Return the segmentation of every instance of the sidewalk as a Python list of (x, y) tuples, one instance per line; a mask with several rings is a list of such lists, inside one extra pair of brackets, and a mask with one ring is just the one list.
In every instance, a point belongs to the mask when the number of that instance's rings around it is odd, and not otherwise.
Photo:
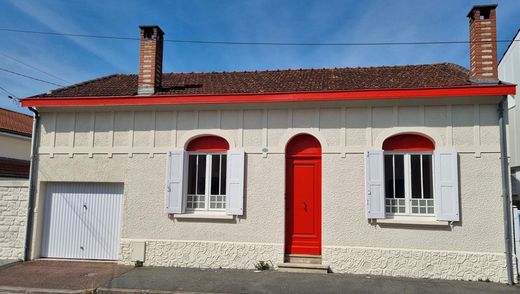
[(114, 263), (104, 262), (89, 262), (67, 261), (45, 260), (38, 260), (36, 261), (22, 262), (16, 263), (9, 267), (0, 270), (0, 293), (84, 293), (85, 290), (97, 288), (106, 284), (114, 278), (134, 268), (131, 266), (125, 266)]
[(419, 293), (423, 294), (434, 293), (456, 293), (461, 294), (468, 293), (520, 293), (520, 288), (499, 284), (480, 282), (470, 282), (399, 278), (338, 274), (313, 274), (287, 273), (268, 271), (258, 273), (246, 270), (211, 270), (176, 268), (144, 267), (135, 269), (114, 279), (99, 289), (99, 293), (146, 293), (142, 290), (158, 290), (147, 293), (160, 293), (163, 291), (170, 291), (177, 293), (255, 293), (263, 294), (280, 293), (296, 293), (300, 294), (311, 293), (397, 293)]

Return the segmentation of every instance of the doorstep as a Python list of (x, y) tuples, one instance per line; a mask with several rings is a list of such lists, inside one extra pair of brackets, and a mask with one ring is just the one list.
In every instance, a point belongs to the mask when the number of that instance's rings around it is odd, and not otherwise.
[(329, 272), (329, 265), (322, 265), (322, 259), (321, 255), (292, 254), (287, 254), (285, 257), (285, 262), (278, 265), (278, 271), (283, 272), (313, 273), (321, 273), (325, 274)]

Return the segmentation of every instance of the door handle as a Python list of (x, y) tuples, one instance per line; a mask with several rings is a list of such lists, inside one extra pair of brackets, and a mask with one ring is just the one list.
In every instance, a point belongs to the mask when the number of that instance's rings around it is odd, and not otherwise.
[(304, 211), (307, 212), (307, 205), (305, 201), (302, 202)]

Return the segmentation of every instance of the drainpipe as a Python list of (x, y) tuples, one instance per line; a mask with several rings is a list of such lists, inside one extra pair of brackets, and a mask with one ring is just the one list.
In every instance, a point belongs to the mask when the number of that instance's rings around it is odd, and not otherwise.
[(507, 152), (506, 125), (504, 114), (505, 110), (507, 110), (507, 101), (506, 95), (499, 104), (498, 109), (499, 120), (500, 142), (501, 161), (502, 181), (503, 204), (504, 226), (504, 231), (506, 262), (508, 282), (509, 286), (514, 284), (513, 276), (512, 235), (512, 228), (511, 221), (512, 217), (511, 210), (511, 203), (509, 187), (509, 168)]
[(31, 245), (32, 241), (33, 220), (35, 196), (36, 178), (37, 153), (39, 137), (39, 132), (40, 116), (38, 111), (32, 107), (28, 107), (29, 110), (34, 113), (33, 128), (31, 155), (30, 169), (29, 178), (29, 190), (28, 209), (26, 227), (26, 233), (24, 251), (24, 261), (30, 260)]

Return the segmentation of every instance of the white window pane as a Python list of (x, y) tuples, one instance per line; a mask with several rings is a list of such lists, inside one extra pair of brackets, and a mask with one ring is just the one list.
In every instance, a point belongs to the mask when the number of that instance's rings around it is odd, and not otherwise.
[(212, 155), (211, 158), (212, 163), (211, 164), (211, 195), (218, 195), (220, 191), (219, 192), (220, 180), (220, 155)]
[(195, 194), (196, 186), (196, 171), (197, 155), (189, 155), (188, 170), (188, 194)]
[(204, 155), (199, 155), (198, 157), (197, 178), (197, 194), (205, 194), (206, 174), (206, 156)]
[(411, 197), (414, 198), (422, 198), (421, 187), (421, 155), (410, 155), (410, 163), (411, 171), (410, 169), (411, 177)]
[(220, 179), (221, 177), (220, 194), (222, 195), (226, 195), (226, 185), (227, 163), (227, 155), (222, 155), (221, 158), (221, 172)]
[(404, 155), (394, 155), (394, 160), (395, 182), (395, 198), (404, 198), (405, 196), (405, 187), (404, 166)]
[(432, 166), (432, 156), (430, 155), (423, 155), (422, 159), (423, 177), (423, 198), (433, 198), (433, 184), (432, 173), (433, 175)]
[(385, 155), (384, 158), (384, 162), (385, 182), (385, 197), (388, 198), (393, 198), (393, 194), (394, 190), (393, 185), (394, 181), (393, 174), (393, 155)]

